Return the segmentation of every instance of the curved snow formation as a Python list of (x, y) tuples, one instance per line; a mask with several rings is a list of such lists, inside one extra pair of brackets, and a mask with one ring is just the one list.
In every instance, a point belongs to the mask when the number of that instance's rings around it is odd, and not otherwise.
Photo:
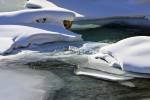
[(150, 59), (150, 37), (148, 36), (136, 36), (138, 37), (133, 37), (125, 39), (113, 44), (106, 46), (105, 46), (100, 49), (100, 53), (95, 55), (101, 58), (106, 60), (110, 65), (115, 67), (119, 67), (123, 70), (127, 71), (143, 73), (150, 73), (150, 63), (148, 59)]
[(19, 24), (34, 23), (47, 23), (56, 24), (63, 25), (63, 21), (66, 20), (73, 21), (75, 16), (73, 13), (64, 11), (49, 9), (35, 9), (29, 10), (31, 9), (25, 9), (27, 10), (22, 10), (10, 12), (1, 12), (0, 15), (0, 24)]
[(26, 47), (34, 45), (38, 45), (46, 43), (54, 42), (59, 41), (80, 41), (82, 40), (80, 35), (74, 33), (67, 30), (63, 27), (58, 25), (44, 24), (28, 24), (24, 25), (0, 25), (0, 42), (5, 44), (0, 45), (0, 54), (9, 53), (13, 50), (17, 48), (24, 47)]
[(30, 0), (26, 3), (26, 7), (31, 8), (45, 8), (54, 9), (58, 9), (62, 11), (64, 11), (73, 12), (77, 18), (76, 19), (76, 20), (83, 19), (94, 19), (103, 18), (120, 17), (135, 17), (140, 16), (144, 17), (145, 16), (149, 16), (150, 14), (150, 2), (147, 0), (117, 0), (114, 4), (114, 0), (94, 0), (96, 1), (88, 0), (84, 1), (78, 0), (67, 0), (63, 1), (59, 0)]

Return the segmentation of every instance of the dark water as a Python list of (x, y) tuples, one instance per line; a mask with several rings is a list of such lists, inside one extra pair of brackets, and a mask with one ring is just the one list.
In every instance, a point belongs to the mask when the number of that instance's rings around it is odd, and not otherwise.
[(83, 37), (85, 41), (100, 41), (108, 43), (111, 42), (116, 42), (123, 39), (130, 37), (136, 36), (140, 36), (145, 35), (143, 36), (148, 36), (150, 35), (150, 31), (144, 31), (147, 29), (134, 28), (130, 28), (118, 27), (117, 29), (117, 25), (115, 28), (109, 27), (96, 28), (83, 30), (74, 30), (74, 32), (82, 34), (82, 38)]

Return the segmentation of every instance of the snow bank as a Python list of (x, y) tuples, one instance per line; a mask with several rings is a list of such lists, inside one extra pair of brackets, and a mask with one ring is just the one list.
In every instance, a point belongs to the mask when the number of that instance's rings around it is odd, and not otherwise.
[(114, 4), (114, 0), (96, 0), (94, 1), (90, 0), (86, 0), (86, 2), (83, 0), (67, 0), (63, 1), (59, 0), (30, 0), (26, 3), (26, 7), (29, 7), (29, 5), (34, 5), (34, 7), (37, 6), (37, 8), (42, 8), (57, 9), (65, 11), (69, 11), (74, 13), (77, 18), (76, 19), (76, 20), (81, 19), (94, 19), (101, 18), (118, 17), (124, 17), (131, 16), (129, 17), (141, 16), (145, 16), (150, 15), (150, 2), (147, 0), (117, 0)]
[(5, 53), (9, 53), (13, 50), (17, 48), (23, 47), (27, 47), (29, 46), (42, 44), (51, 42), (62, 41), (78, 41), (82, 40), (80, 35), (74, 33), (67, 30), (63, 27), (58, 25), (44, 24), (28, 24), (24, 25), (0, 25), (0, 41), (4, 43), (5, 44), (0, 45), (0, 52), (1, 54)]
[(148, 36), (136, 36), (138, 37), (133, 37), (125, 39), (113, 44), (106, 46), (102, 47), (100, 50), (100, 54), (96, 54), (100, 57), (104, 59), (108, 62), (113, 66), (116, 65), (120, 65), (116, 67), (121, 67), (123, 70), (128, 71), (143, 73), (150, 73), (150, 63), (148, 59), (150, 59), (150, 37)]

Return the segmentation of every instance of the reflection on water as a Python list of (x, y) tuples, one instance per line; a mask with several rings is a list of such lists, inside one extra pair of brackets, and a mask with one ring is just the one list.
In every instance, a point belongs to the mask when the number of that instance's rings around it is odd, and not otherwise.
[(24, 9), (24, 5), (26, 0), (0, 0), (0, 12), (13, 11), (17, 10)]

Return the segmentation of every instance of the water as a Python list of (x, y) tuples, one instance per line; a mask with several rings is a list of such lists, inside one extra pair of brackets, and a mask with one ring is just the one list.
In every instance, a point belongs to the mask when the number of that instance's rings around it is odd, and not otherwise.
[[(29, 61), (32, 60), (34, 61), (35, 59), (42, 60), (46, 58), (51, 58), (51, 56), (54, 57), (54, 55), (64, 56), (65, 55), (76, 55), (76, 52), (72, 52), (64, 50), (62, 50), (62, 51), (45, 54), (41, 54), (37, 57), (34, 53), (27, 55), (29, 59), (28, 59), (24, 56), (23, 56), (17, 60), (10, 57), (10, 60), (4, 59), (1, 62), (1, 68), (7, 69), (8, 71), (13, 69), (13, 73), (9, 76), (14, 75), (14, 73), (16, 77), (21, 75), (23, 77), (22, 79), (25, 84), (23, 85), (34, 85), (31, 87), (36, 89), (31, 93), (36, 95), (37, 87), (42, 86), (41, 89), (46, 91), (47, 89), (51, 90), (49, 94), (50, 97), (49, 100), (129, 100), (127, 99), (136, 100), (146, 100), (150, 99), (150, 86), (149, 88), (150, 81), (148, 80), (140, 80), (142, 79), (133, 80), (137, 87), (133, 88), (127, 87), (115, 82), (108, 81), (84, 76), (77, 76), (73, 73), (74, 71), (74, 65), (73, 65), (56, 60), (52, 60), (50, 59), (45, 61), (41, 61), (25, 64), (24, 63)], [(122, 39), (129, 37), (140, 35), (150, 35), (146, 33), (140, 33), (142, 32), (138, 30), (140, 29), (114, 28), (110, 28), (105, 27), (101, 28), (97, 28), (85, 30), (72, 30), (75, 32), (83, 35), (84, 40), (94, 42), (93, 44), (96, 44), (98, 42), (102, 42), (109, 43), (116, 42)], [(15, 10), (22, 9), (25, 1), (18, 0), (0, 0), (0, 11), (11, 11)], [(33, 80), (39, 84), (35, 85), (32, 80)], [(0, 79), (4, 81), (6, 79)], [(4, 75), (6, 74), (1, 73)], [(8, 2), (9, 1), (9, 3), (5, 3)], [(26, 91), (25, 92), (22, 93), (26, 93)], [(78, 47), (77, 50), (78, 52)], [(27, 82), (30, 81), (29, 83)]]

